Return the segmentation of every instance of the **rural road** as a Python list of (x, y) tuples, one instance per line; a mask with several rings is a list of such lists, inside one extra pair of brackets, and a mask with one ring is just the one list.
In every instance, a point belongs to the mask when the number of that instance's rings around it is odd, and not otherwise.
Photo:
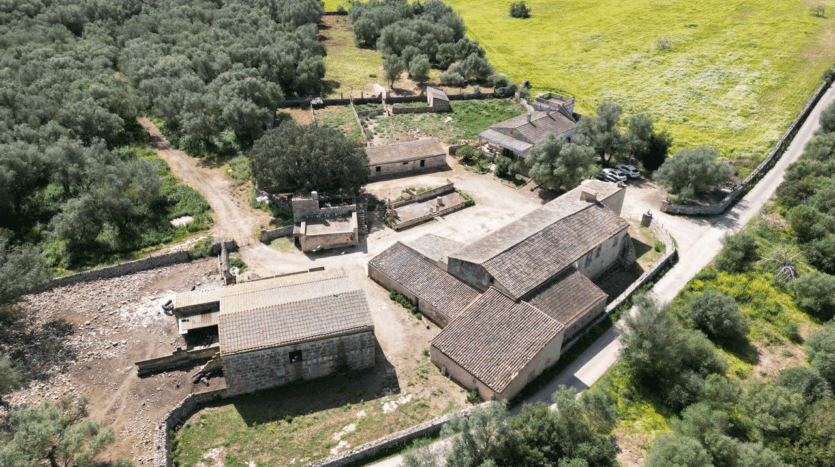
[(253, 242), (255, 229), (263, 223), (267, 224), (271, 217), (265, 212), (255, 210), (247, 204), (230, 196), (230, 182), (218, 171), (205, 166), (200, 159), (194, 158), (173, 147), (156, 126), (148, 118), (140, 117), (138, 121), (150, 134), (152, 143), (158, 150), (157, 155), (168, 163), (174, 176), (181, 182), (197, 190), (206, 198), (214, 212), (214, 225), (210, 233), (217, 239), (234, 239), (239, 246), (247, 245)]
[[(676, 241), (678, 247), (679, 261), (649, 291), (661, 304), (671, 301), (690, 279), (711, 262), (721, 249), (723, 236), (739, 231), (756, 215), (772, 195), (783, 179), (786, 168), (802, 154), (804, 146), (814, 135), (819, 126), (820, 112), (835, 101), (835, 87), (830, 86), (797, 134), (787, 150), (774, 166), (733, 208), (722, 215), (709, 218), (692, 218), (669, 215), (653, 210), (654, 219), (659, 220)], [(545, 402), (551, 405), (551, 396), (561, 384), (582, 391), (594, 384), (616, 361), (622, 346), (616, 326), (612, 326), (548, 385), (527, 399), (525, 403)], [(629, 196), (636, 192), (628, 190), (624, 204), (624, 214), (639, 215), (649, 209), (641, 199)], [(402, 456), (396, 456), (370, 465), (374, 467), (398, 467), (402, 465)], [(432, 450), (437, 452), (450, 444), (446, 439), (432, 445)], [(521, 411), (522, 403), (510, 412), (515, 415)]]

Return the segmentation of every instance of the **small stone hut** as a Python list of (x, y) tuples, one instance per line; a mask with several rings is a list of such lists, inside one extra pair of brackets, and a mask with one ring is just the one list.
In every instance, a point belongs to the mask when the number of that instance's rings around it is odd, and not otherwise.
[(450, 100), (444, 91), (440, 89), (432, 87), (426, 87), (427, 103), (432, 108), (434, 112), (447, 112), (451, 111)]

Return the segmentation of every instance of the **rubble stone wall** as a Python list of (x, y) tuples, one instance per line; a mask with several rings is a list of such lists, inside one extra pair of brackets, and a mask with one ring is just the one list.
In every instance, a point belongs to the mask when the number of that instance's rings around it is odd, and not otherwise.
[[(227, 385), (228, 396), (242, 394), (283, 385), (301, 379), (311, 379), (328, 375), (342, 367), (346, 367), (353, 370), (372, 367), (375, 360), (375, 338), (372, 330), (363, 332), (291, 345), (221, 356)], [(301, 351), (301, 361), (297, 363), (290, 363), (290, 353)]]

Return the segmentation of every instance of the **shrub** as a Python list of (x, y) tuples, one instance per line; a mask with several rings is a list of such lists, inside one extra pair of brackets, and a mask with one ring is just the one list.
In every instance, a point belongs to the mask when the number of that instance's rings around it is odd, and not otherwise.
[(500, 98), (507, 98), (512, 97), (516, 94), (517, 86), (513, 84), (502, 87), (497, 87), (494, 91), (495, 97)]
[(666, 245), (660, 240), (656, 240), (654, 244), (654, 250), (657, 252), (665, 252), (666, 248)]
[(803, 367), (792, 367), (781, 371), (776, 380), (775, 383), (803, 396), (809, 403), (832, 396), (831, 386), (820, 374), (816, 369)]
[(745, 232), (740, 232), (736, 234), (727, 236), (723, 240), (724, 247), (716, 259), (716, 268), (721, 271), (732, 272), (741, 272), (757, 259), (757, 249), (756, 238), (752, 234)]
[[(830, 133), (835, 132), (835, 103), (832, 103), (822, 112), (819, 120), (821, 127), (820, 131), (824, 133)], [(832, 70), (829, 70), (831, 79)]]
[(196, 259), (205, 257), (211, 254), (212, 248), (215, 242), (211, 236), (209, 236), (201, 241), (196, 243), (193, 247), (188, 250), (188, 255), (190, 259)]
[(457, 149), (455, 155), (466, 162), (470, 162), (472, 159), (475, 153), (474, 149), (468, 145), (466, 145)]
[(729, 341), (735, 339), (745, 339), (749, 329), (748, 321), (740, 311), (735, 299), (731, 296), (713, 291), (709, 291), (691, 296), (689, 303), (683, 314), (701, 330), (711, 337), (721, 341)]
[(811, 241), (804, 246), (803, 252), (806, 257), (809, 264), (828, 274), (835, 274), (835, 235), (830, 234), (823, 238)]
[(680, 151), (672, 158), (668, 159), (659, 167), (654, 176), (655, 180), (669, 188), (672, 192), (677, 194), (687, 187), (691, 187), (696, 193), (705, 191), (729, 180), (734, 176), (733, 171), (727, 163), (716, 160), (719, 154), (715, 149), (704, 147), (692, 149), (684, 149)]
[(455, 71), (448, 70), (442, 74), (440, 78), (441, 84), (448, 86), (462, 87), (465, 83), (465, 78), (459, 73)]
[(829, 216), (808, 205), (802, 204), (793, 208), (788, 212), (787, 219), (799, 242), (804, 243), (824, 237), (835, 229), (835, 220)]
[(414, 80), (421, 81), (427, 80), (429, 76), (430, 64), (428, 56), (424, 54), (420, 54), (410, 60), (408, 67), (409, 67), (409, 73)]
[(807, 312), (818, 316), (826, 320), (832, 318), (835, 313), (835, 276), (816, 271), (812, 271), (799, 277), (799, 278), (790, 283), (789, 287), (795, 295), (795, 301), (801, 309)]
[(467, 402), (474, 405), (483, 402), (483, 401), (478, 391), (479, 390), (472, 390), (467, 393)]
[(474, 168), (475, 172), (479, 174), (483, 174), (487, 172), (489, 169), (490, 165), (490, 161), (489, 161), (485, 159), (484, 160), (480, 160), (475, 166)]
[(237, 257), (233, 258), (230, 258), (230, 267), (236, 267), (241, 271), (239, 272), (244, 272), (248, 267), (248, 266), (241, 258)]
[(530, 17), (530, 9), (526, 6), (524, 1), (517, 3), (512, 3), (510, 7), (510, 16), (514, 18), (525, 19)]
[(808, 338), (805, 345), (805, 350), (811, 361), (811, 364), (830, 385), (830, 387), (835, 386), (835, 323), (828, 323), (827, 325), (811, 333)]
[(511, 159), (503, 156), (498, 156), (495, 160), (495, 165), (494, 174), (498, 177), (507, 177), (510, 172)]

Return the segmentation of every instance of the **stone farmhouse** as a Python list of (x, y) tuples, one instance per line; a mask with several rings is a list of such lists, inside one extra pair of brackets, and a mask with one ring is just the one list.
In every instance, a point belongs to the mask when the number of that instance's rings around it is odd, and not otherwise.
[(339, 371), (374, 367), (376, 344), (373, 324), (364, 292), (353, 284), (342, 269), (312, 271), (272, 277), (217, 289), (186, 292), (176, 296), (174, 312), (180, 324), (180, 332), (216, 326), (219, 337), (221, 363), (229, 396), (280, 386), (297, 380), (321, 377)]
[(365, 151), (369, 158), (369, 179), (374, 180), (389, 177), (403, 176), (440, 168), (446, 166), (446, 152), (438, 140), (434, 138), (430, 138), (380, 146), (365, 147)]
[(635, 255), (626, 222), (620, 216), (626, 188), (593, 179), (507, 225), (468, 245), (428, 234), (410, 243), (396, 243), (369, 262), (368, 276), (386, 288), (402, 294), (417, 304), (419, 310), (444, 329), (430, 344), (431, 361), (465, 387), (478, 390), (484, 400), (511, 398), (530, 381), (558, 360), (563, 343), (572, 339), (604, 311), (608, 296), (592, 281), (608, 270), (633, 264)]
[(527, 113), (493, 125), (479, 135), (480, 140), (500, 149), (505, 156), (518, 160), (527, 158), (533, 146), (542, 141), (551, 135), (558, 137), (568, 137), (574, 134), (579, 116), (573, 113), (574, 105), (574, 98), (551, 93), (537, 95), (534, 104), (535, 111)]

